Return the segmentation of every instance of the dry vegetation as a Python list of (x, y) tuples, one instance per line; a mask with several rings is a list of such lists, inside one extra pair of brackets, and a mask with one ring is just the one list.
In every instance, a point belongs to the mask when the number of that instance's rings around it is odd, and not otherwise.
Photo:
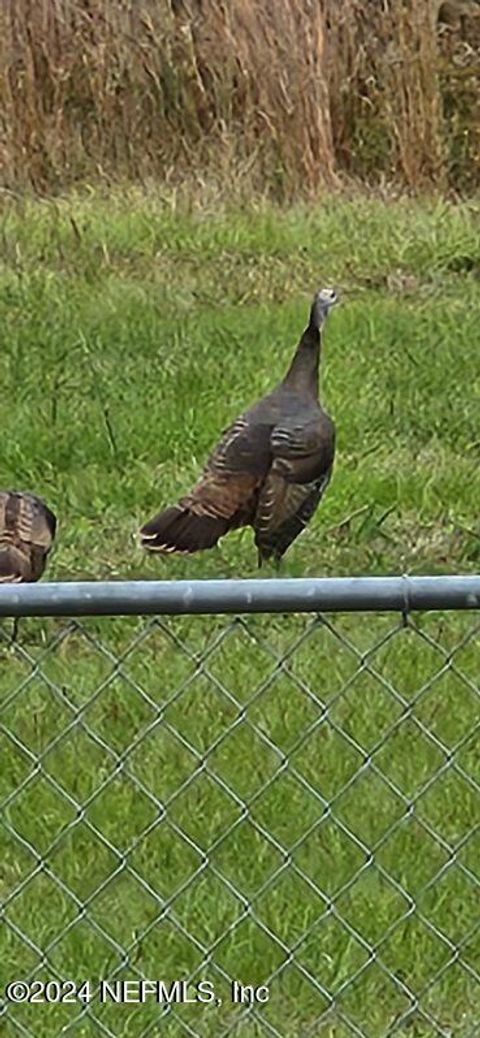
[(177, 183), (184, 178), (236, 182), (284, 200), (349, 177), (374, 184), (395, 182), (408, 189), (430, 187), (467, 192), (478, 182), (480, 147), (480, 105), (478, 87), (480, 63), (480, 2), (474, 0), (241, 0), (4, 0), (0, 10), (0, 151), (3, 185), (12, 189), (60, 190), (77, 180), (120, 177), (157, 178)]

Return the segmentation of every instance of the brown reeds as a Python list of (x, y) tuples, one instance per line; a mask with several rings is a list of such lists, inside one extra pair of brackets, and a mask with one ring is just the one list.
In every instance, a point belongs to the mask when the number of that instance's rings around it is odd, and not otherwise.
[(474, 0), (246, 0), (4, 0), (0, 7), (0, 153), (2, 185), (18, 190), (28, 186), (41, 191), (60, 190), (79, 180), (152, 177), (177, 183), (191, 178), (230, 186), (235, 182), (283, 199), (312, 193), (345, 177), (398, 183), (410, 189), (429, 187), (469, 190), (479, 174), (480, 131), (478, 77), (480, 69), (480, 5)]

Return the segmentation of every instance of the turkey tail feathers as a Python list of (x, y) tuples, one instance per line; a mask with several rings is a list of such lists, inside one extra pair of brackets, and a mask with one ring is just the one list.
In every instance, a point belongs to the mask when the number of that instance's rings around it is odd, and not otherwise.
[(214, 517), (210, 515), (199, 515), (176, 506), (172, 506), (162, 511), (140, 529), (140, 542), (142, 547), (148, 551), (163, 554), (189, 554), (215, 546), (218, 541), (228, 530), (229, 524), (227, 519)]

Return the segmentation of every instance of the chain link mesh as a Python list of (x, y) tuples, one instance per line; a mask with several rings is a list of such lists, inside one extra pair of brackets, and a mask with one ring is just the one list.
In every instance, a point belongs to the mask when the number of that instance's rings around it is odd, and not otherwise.
[[(371, 614), (345, 616), (153, 619), (21, 620), (14, 640), (8, 620), (0, 625), (1, 816), (2, 986), (11, 980), (91, 981), (93, 996), (62, 1004), (2, 1004), (1, 1025), (8, 1036), (212, 1036), (412, 1038), (473, 1038), (480, 1033), (480, 757), (479, 622), (474, 613), (447, 613), (399, 617)], [(174, 979), (187, 982), (177, 1002), (134, 986), (110, 990), (135, 993), (129, 1006), (99, 996), (100, 977), (111, 983), (162, 980), (164, 997)], [(201, 980), (213, 984), (216, 1003), (194, 1002)]]

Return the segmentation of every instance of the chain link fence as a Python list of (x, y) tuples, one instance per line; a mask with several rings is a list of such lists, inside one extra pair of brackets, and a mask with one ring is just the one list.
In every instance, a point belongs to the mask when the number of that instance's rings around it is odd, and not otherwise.
[(271, 581), (144, 585), (139, 604), (139, 585), (48, 585), (0, 590), (1, 843), (0, 858), (2, 1008), (0, 1030), (6, 1036), (135, 1036), (362, 1038), (476, 1038), (480, 1033), (480, 688), (480, 579), (400, 582), (379, 581)]

